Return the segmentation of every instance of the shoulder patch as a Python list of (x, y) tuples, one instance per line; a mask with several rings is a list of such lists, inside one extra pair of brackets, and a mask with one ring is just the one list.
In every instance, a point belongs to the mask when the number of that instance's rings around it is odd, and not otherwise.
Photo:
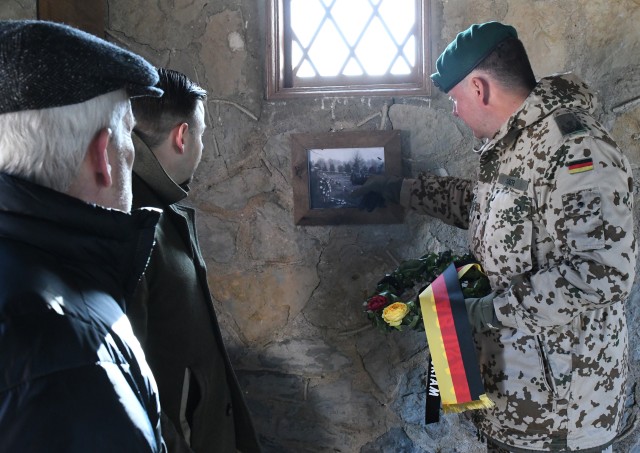
[(567, 163), (566, 166), (568, 170), (569, 174), (573, 174), (593, 170), (594, 166), (593, 165), (593, 159), (589, 158), (584, 158), (586, 159), (575, 160)]
[(570, 112), (566, 112), (555, 116), (553, 116), (560, 131), (564, 137), (582, 132), (586, 132), (587, 130), (574, 113)]

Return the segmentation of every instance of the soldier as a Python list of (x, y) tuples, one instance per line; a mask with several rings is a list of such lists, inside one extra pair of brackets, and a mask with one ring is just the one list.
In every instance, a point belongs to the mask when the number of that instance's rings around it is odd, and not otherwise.
[(612, 138), (593, 117), (596, 100), (589, 88), (573, 74), (553, 75), (536, 82), (527, 55), (514, 27), (495, 22), (474, 25), (459, 34), (438, 58), (432, 80), (453, 102), (453, 114), (463, 120), (484, 143), (479, 150), (480, 164), (477, 184), (461, 178), (421, 175), (415, 179), (372, 177), (354, 195), (375, 194), (469, 231), (470, 247), (489, 277), (493, 291), (488, 297), (466, 300), (487, 394), (496, 403), (495, 408), (473, 412), (474, 422), (486, 439), (489, 452), (568, 451), (608, 452), (621, 428), (629, 356), (624, 302), (632, 286), (636, 257), (632, 207), (632, 169)]

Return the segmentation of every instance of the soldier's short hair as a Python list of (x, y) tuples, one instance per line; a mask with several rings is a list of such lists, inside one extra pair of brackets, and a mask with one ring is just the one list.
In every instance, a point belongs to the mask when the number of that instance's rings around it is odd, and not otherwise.
[(477, 65), (475, 69), (487, 73), (502, 86), (507, 89), (520, 90), (528, 94), (536, 86), (536, 80), (526, 51), (523, 44), (518, 38), (512, 37), (503, 41), (483, 60)]

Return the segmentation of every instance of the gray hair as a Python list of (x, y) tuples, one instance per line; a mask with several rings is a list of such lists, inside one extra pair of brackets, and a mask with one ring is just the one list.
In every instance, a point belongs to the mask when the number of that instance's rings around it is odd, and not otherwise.
[(121, 120), (128, 110), (129, 99), (125, 89), (119, 89), (93, 98), (81, 103), (38, 110), (30, 110), (0, 114), (0, 172), (4, 172), (61, 192), (66, 192), (76, 177), (89, 145), (99, 130), (108, 126), (115, 132), (120, 126)]

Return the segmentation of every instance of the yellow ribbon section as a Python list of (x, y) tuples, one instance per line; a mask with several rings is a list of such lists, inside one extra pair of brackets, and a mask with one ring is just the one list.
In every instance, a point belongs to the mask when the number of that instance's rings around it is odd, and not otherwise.
[(458, 276), (458, 280), (472, 268), (475, 268), (481, 272), (482, 272), (482, 269), (479, 263), (471, 263), (461, 267), (457, 270)]
[(467, 410), (484, 409), (490, 408), (496, 405), (489, 397), (488, 398), (485, 394), (481, 394), (478, 400), (468, 402), (464, 403), (454, 404), (446, 404), (442, 403), (442, 409), (444, 413), (459, 413), (463, 412)]

